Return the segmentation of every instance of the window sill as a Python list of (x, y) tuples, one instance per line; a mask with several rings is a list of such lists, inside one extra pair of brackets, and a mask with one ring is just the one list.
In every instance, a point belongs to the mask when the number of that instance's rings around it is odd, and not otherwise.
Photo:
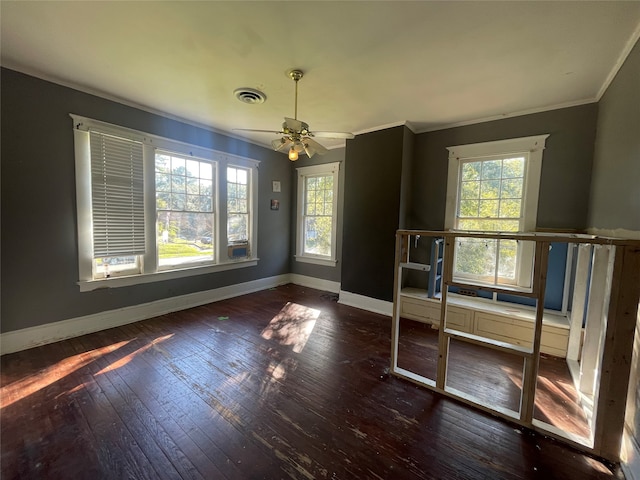
[(166, 271), (162, 271), (146, 274), (141, 274), (77, 282), (81, 292), (91, 291), (106, 288), (115, 288), (155, 282), (200, 275), (230, 270), (255, 266), (258, 264), (258, 257), (252, 259), (238, 260), (214, 265), (202, 266)]
[(296, 261), (300, 262), (313, 264), (327, 266), (331, 267), (335, 267), (338, 261), (336, 260), (325, 258), (306, 256), (296, 255), (295, 257)]

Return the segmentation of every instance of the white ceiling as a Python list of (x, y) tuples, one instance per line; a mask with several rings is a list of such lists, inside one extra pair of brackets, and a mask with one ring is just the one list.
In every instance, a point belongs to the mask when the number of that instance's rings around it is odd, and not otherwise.
[[(294, 67), (306, 72), (299, 85), (298, 116), (316, 130), (363, 132), (408, 122), (417, 133), (452, 125), (596, 101), (639, 35), (640, 2), (527, 2), (426, 2), (377, 1), (219, 2), (19, 2), (1, 1), (1, 65), (229, 133), (235, 128), (279, 129), (284, 116), (293, 116), (293, 82), (285, 74)], [(266, 93), (267, 101), (260, 105), (246, 105), (232, 95), (237, 87), (254, 87)], [(251, 141), (266, 145), (275, 135), (251, 135)], [(326, 147), (344, 146), (344, 141), (319, 139)]]

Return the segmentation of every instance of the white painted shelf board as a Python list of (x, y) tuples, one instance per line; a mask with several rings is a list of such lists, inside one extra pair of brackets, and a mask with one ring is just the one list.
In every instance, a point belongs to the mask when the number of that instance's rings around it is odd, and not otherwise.
[[(534, 322), (536, 313), (534, 308), (513, 303), (500, 301), (496, 302), (486, 299), (471, 297), (449, 293), (447, 297), (449, 305), (462, 307), (478, 311), (505, 316), (527, 321)], [(569, 320), (566, 316), (545, 311), (542, 324), (567, 330), (571, 327)], [(406, 297), (419, 299), (439, 304), (441, 299), (428, 298), (426, 290), (413, 287), (404, 287), (401, 291), (401, 295)]]

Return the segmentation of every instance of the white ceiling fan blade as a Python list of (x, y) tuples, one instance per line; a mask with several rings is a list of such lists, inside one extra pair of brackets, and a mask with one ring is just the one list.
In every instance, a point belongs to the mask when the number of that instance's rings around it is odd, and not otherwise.
[(291, 146), (293, 142), (289, 138), (283, 137), (282, 138), (274, 140), (271, 143), (275, 151), (279, 151), (284, 149), (287, 148), (288, 150), (289, 146)]
[(341, 132), (319, 131), (314, 131), (309, 133), (315, 137), (324, 138), (337, 138), (352, 139), (356, 136), (349, 132)]
[(316, 153), (323, 155), (329, 151), (323, 146), (310, 138), (303, 138), (302, 141), (304, 148), (305, 152), (310, 158)]
[(280, 131), (270, 130), (250, 129), (246, 129), (234, 128), (233, 131), (253, 132), (254, 133), (267, 133), (279, 135), (281, 135), (285, 132)]

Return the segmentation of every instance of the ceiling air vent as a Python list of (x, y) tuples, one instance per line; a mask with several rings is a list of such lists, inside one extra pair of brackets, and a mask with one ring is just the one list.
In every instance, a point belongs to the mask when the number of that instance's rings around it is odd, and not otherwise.
[(266, 95), (262, 92), (258, 90), (250, 88), (239, 88), (233, 91), (235, 96), (239, 101), (248, 104), (259, 104), (263, 103), (266, 99)]

